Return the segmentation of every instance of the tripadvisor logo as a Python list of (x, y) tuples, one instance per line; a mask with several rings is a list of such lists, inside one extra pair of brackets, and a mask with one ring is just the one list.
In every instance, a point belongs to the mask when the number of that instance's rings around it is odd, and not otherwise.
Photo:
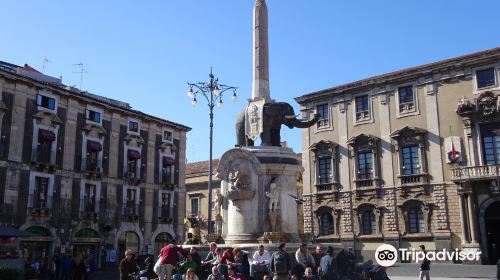
[(437, 251), (424, 251), (412, 249), (402, 248), (398, 250), (393, 246), (389, 244), (382, 244), (375, 250), (375, 260), (379, 265), (387, 267), (394, 265), (397, 261), (399, 254), (402, 262), (409, 262), (413, 261), (417, 263), (427, 259), (430, 261), (480, 261), (481, 251), (459, 251), (458, 248), (452, 251), (444, 249)]

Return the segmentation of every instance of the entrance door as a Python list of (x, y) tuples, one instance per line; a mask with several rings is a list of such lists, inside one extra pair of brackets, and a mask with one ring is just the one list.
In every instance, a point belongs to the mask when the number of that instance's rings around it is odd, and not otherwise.
[(487, 239), (488, 256), (489, 264), (496, 264), (499, 258), (500, 254), (500, 225), (499, 227), (500, 219), (500, 202), (495, 202), (488, 207), (485, 213), (485, 219)]
[(129, 249), (134, 251), (136, 254), (140, 254), (139, 247), (139, 239), (138, 235), (134, 232), (130, 231), (124, 233), (119, 237), (118, 242), (118, 252), (119, 254), (117, 259), (118, 263), (124, 256), (125, 251)]

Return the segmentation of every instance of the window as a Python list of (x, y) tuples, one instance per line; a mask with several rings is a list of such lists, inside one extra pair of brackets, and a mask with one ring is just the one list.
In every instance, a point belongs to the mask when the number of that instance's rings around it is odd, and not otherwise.
[(322, 157), (318, 159), (318, 178), (319, 184), (331, 183), (332, 181), (332, 174), (331, 157)]
[(96, 195), (96, 186), (92, 184), (85, 184), (84, 197), (83, 206), (84, 204), (84, 211), (87, 212), (93, 212), (95, 211)]
[(492, 136), (487, 136), (483, 137), (484, 154), (485, 160), (485, 164), (487, 165), (491, 165), (500, 164), (500, 137), (498, 134), (497, 136), (491, 135)]
[(323, 236), (329, 235), (334, 233), (333, 222), (333, 216), (329, 213), (323, 213), (321, 216), (320, 235)]
[(407, 147), (403, 147), (402, 149), (403, 165), (402, 170), (403, 168), (403, 175), (410, 175), (419, 174), (420, 172), (418, 146), (409, 146)]
[(420, 233), (425, 232), (425, 230), (423, 214), (422, 210), (420, 208), (416, 207), (417, 208), (413, 208), (408, 211), (409, 231), (411, 233)]
[(191, 198), (191, 211), (190, 216), (193, 217), (199, 216), (199, 198)]
[(170, 131), (165, 130), (163, 133), (163, 135), (164, 141), (171, 142), (172, 140), (172, 132)]
[(330, 123), (329, 122), (329, 115), (328, 108), (329, 108), (328, 104), (322, 104), (317, 106), (317, 112), (320, 116), (318, 121), (317, 124), (317, 128), (322, 128), (329, 127)]
[(45, 108), (51, 110), (55, 110), (56, 106), (56, 102), (55, 98), (49, 97), (44, 95), (38, 94), (37, 97), (37, 106)]
[(140, 178), (140, 171), (139, 160), (141, 159), (141, 155), (140, 151), (133, 149), (128, 149), (127, 152), (127, 166), (125, 174), (126, 177), (131, 178)]
[(366, 211), (362, 213), (362, 234), (366, 235), (373, 234), (375, 233), (376, 225), (375, 215), (374, 215), (373, 211), (369, 210)]
[(97, 123), (101, 123), (101, 113), (93, 110), (88, 109), (90, 110), (87, 110), (87, 119), (93, 122)]
[(139, 213), (135, 213), (136, 203), (135, 202), (136, 200), (137, 190), (133, 189), (128, 189), (126, 190), (125, 207), (125, 214), (130, 215), (136, 215)]
[(169, 193), (163, 192), (165, 193), (161, 193), (161, 208), (160, 217), (165, 218), (169, 218), (170, 216), (170, 198), (171, 194)]
[(130, 120), (129, 123), (128, 128), (129, 132), (132, 132), (139, 133), (139, 123), (136, 121), (134, 121)]
[(408, 85), (410, 86), (399, 87), (398, 91), (399, 111), (400, 114), (415, 112), (416, 110), (415, 98), (412, 85)]
[(356, 97), (355, 101), (356, 109), (356, 121), (361, 121), (368, 120), (370, 119), (369, 108), (369, 102), (368, 95), (362, 95), (364, 96), (360, 96)]
[(493, 67), (489, 68), (476, 71), (477, 88), (479, 89), (487, 87), (493, 86), (496, 84), (495, 79), (495, 72)]
[(365, 180), (372, 179), (372, 170), (373, 166), (372, 153), (371, 151), (366, 151), (364, 152), (358, 152), (357, 160), (358, 164), (358, 180)]
[(35, 177), (35, 186), (34, 191), (33, 208), (37, 209), (38, 208), (48, 208), (48, 192), (49, 178), (39, 177)]

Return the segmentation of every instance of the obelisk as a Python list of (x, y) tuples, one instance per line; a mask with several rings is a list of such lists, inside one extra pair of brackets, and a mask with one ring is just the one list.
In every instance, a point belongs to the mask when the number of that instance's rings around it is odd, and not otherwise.
[(254, 17), (253, 22), (253, 72), (252, 97), (252, 101), (256, 101), (260, 99), (264, 99), (266, 103), (271, 102), (269, 84), (269, 59), (268, 36), (268, 15), (267, 6), (265, 0), (256, 0), (253, 13)]

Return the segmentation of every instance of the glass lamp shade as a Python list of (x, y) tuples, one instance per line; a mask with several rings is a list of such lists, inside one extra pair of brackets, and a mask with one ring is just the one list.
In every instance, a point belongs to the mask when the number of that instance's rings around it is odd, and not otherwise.
[(195, 106), (196, 108), (197, 102), (196, 98), (194, 98), (191, 103), (191, 104), (194, 108)]
[(219, 101), (218, 105), (217, 105), (219, 109), (222, 109), (223, 107), (223, 102), (221, 101)]
[(214, 96), (218, 96), (220, 92), (219, 91), (218, 87), (216, 86), (213, 91)]
[(194, 97), (194, 93), (192, 89), (189, 89), (188, 93), (187, 94), (189, 98), (193, 98)]
[(234, 93), (231, 99), (233, 101), (231, 102), (236, 102), (237, 101), (237, 97), (235, 93)]

